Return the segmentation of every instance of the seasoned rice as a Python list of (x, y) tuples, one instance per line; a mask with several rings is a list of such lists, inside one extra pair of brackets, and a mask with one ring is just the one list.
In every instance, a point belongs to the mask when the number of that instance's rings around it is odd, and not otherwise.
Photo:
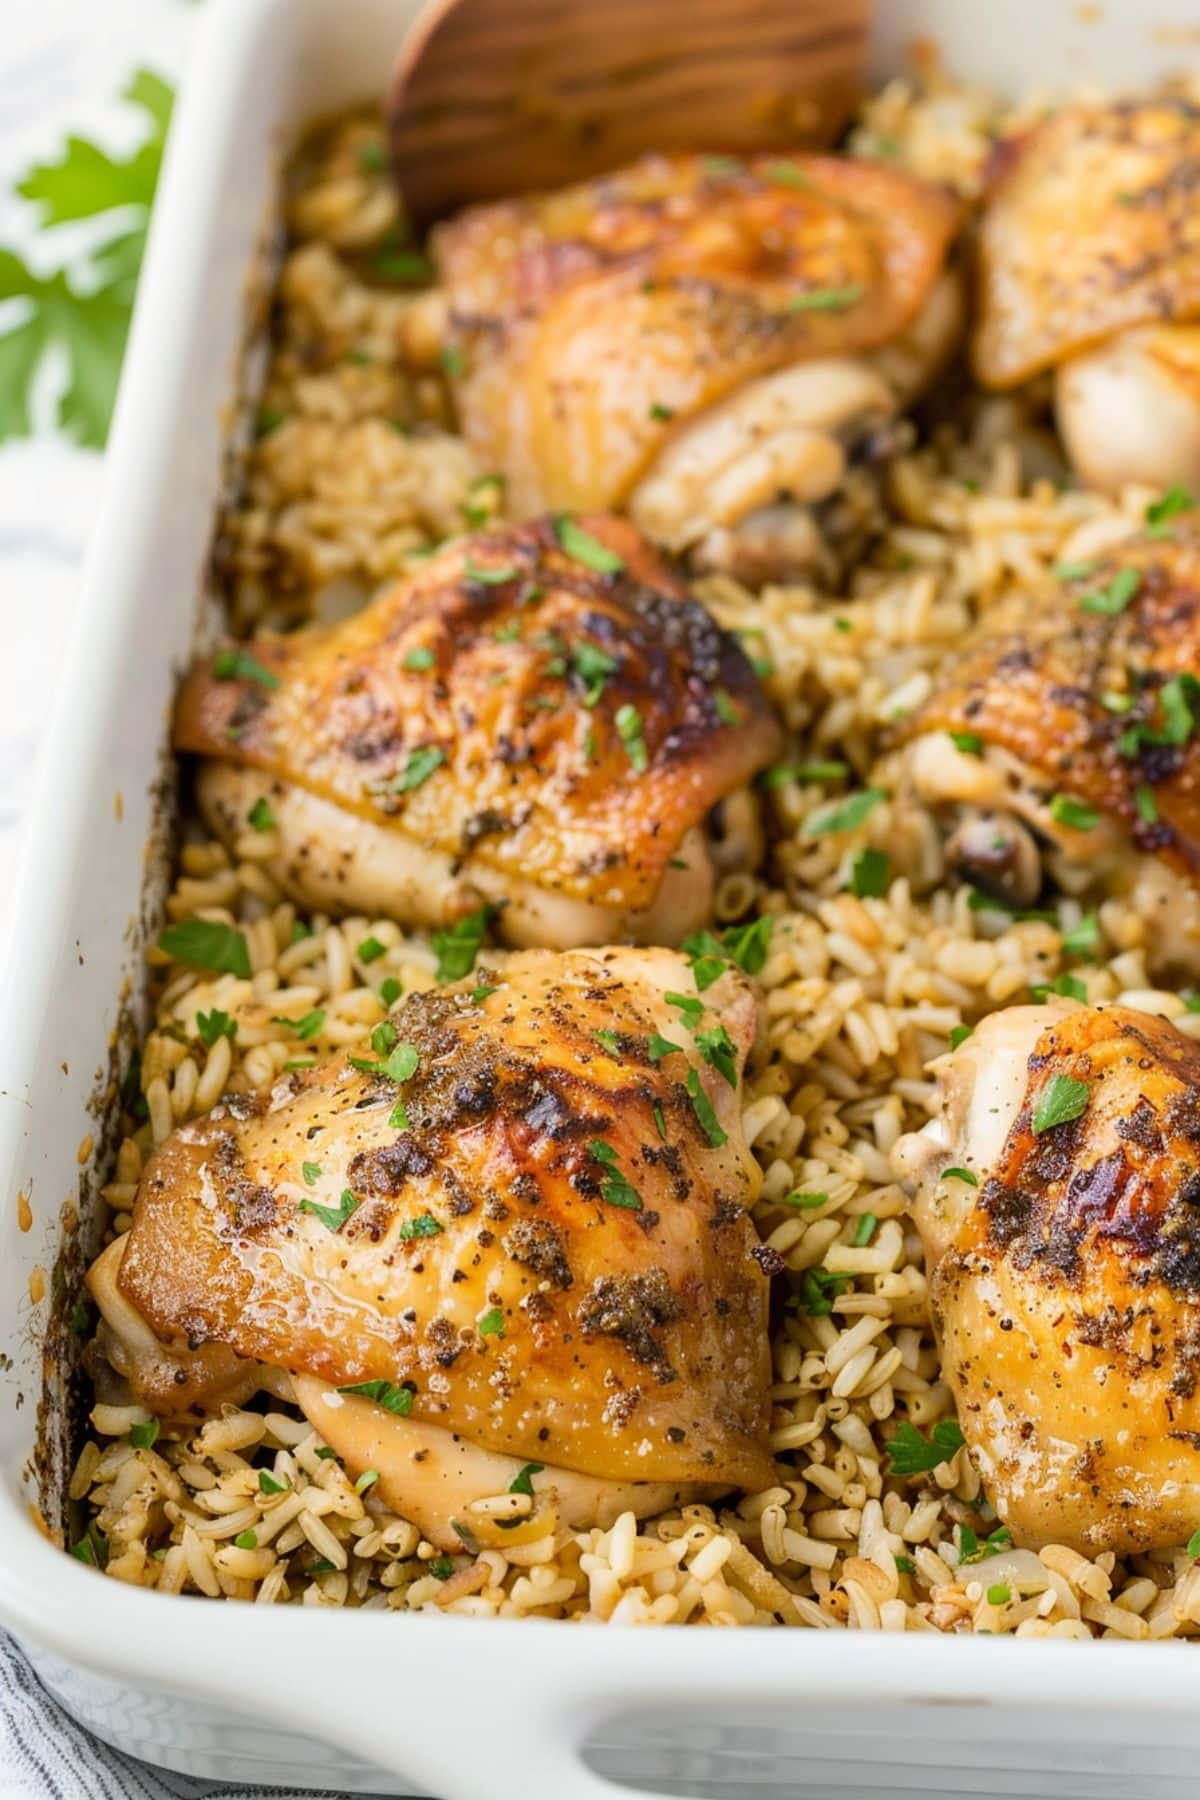
[[(789, 733), (792, 777), (771, 790), (776, 842), (767, 874), (727, 878), (715, 899), (720, 922), (766, 910), (775, 920), (763, 985), (766, 1038), (745, 1085), (746, 1129), (765, 1176), (754, 1222), (784, 1263), (773, 1343), (773, 1486), (717, 1507), (693, 1505), (638, 1524), (626, 1513), (607, 1530), (569, 1531), (548, 1508), (517, 1541), (503, 1529), (515, 1496), (477, 1504), (460, 1554), (441, 1555), (364, 1480), (357, 1486), (294, 1407), (270, 1397), (194, 1428), (161, 1429), (140, 1408), (98, 1401), (71, 1480), (79, 1555), (140, 1586), (249, 1601), (637, 1622), (1162, 1638), (1200, 1632), (1200, 1568), (1183, 1548), (1124, 1559), (1006, 1545), (963, 1448), (926, 1476), (890, 1475), (887, 1446), (904, 1420), (927, 1436), (953, 1413), (932, 1340), (921, 1248), (888, 1162), (898, 1136), (926, 1121), (934, 1098), (930, 1066), (955, 1031), (1071, 971), (1088, 996), (1161, 1013), (1200, 1037), (1200, 1016), (1148, 977), (1143, 921), (1116, 900), (1090, 914), (1066, 897), (1056, 924), (972, 910), (967, 890), (944, 885), (939, 833), (924, 812), (884, 797), (853, 831), (806, 838), (804, 821), (851, 790), (848, 781), (805, 765), (846, 763), (856, 784), (879, 772), (885, 726), (921, 701), (942, 657), (1013, 583), (1049, 593), (1054, 563), (1085, 558), (1139, 524), (1149, 496), (1132, 490), (1115, 502), (1061, 487), (1033, 426), (1008, 401), (977, 406), (966, 425), (941, 424), (885, 478), (886, 529), (836, 599), (798, 584), (751, 591), (715, 576), (699, 590), (716, 617), (742, 635)], [(427, 324), (373, 121), (358, 117), (328, 130), (301, 154), (289, 180), (288, 231), (257, 433), (221, 528), (218, 560), (235, 629), (359, 600), (443, 537), (502, 510), (502, 488), (454, 436), (446, 386), (410, 348)], [(207, 1111), (222, 1094), (266, 1089), (284, 1069), (365, 1039), (400, 993), (432, 986), (436, 962), (426, 941), (382, 919), (301, 917), (266, 873), (275, 838), (248, 828), (232, 854), (191, 827), (166, 911), (234, 922), (245, 932), (253, 975), (207, 977), (150, 951), (155, 1011), (107, 1200), (113, 1233), (125, 1231), (144, 1159), (178, 1125)], [(854, 141), (975, 193), (1000, 109), (927, 73), (924, 89), (897, 82), (868, 104)], [(890, 856), (887, 892), (859, 899), (847, 886), (855, 856), (870, 847)], [(237, 1024), (205, 1049), (196, 1015), (220, 1010)]]

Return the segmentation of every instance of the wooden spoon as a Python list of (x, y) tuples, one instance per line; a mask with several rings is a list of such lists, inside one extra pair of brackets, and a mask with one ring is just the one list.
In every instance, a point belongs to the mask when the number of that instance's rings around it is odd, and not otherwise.
[(619, 165), (649, 149), (751, 152), (827, 144), (844, 125), (863, 87), (872, 0), (428, 0), (401, 49), (387, 105), (394, 168), (410, 215), (419, 225), (471, 201), (562, 185)]

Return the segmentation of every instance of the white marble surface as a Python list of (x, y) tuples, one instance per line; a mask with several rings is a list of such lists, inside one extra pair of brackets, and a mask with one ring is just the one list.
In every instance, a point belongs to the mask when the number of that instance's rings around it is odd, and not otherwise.
[[(83, 552), (103, 494), (103, 458), (47, 430), (57, 372), (50, 366), (39, 379), (35, 411), (42, 428), (34, 439), (0, 444), (0, 954), (5, 954), (13, 901), (21, 876), (22, 823), (44, 725), (74, 617)], [(30, 208), (13, 190), (33, 159), (53, 156), (68, 131), (91, 136), (116, 152), (134, 148), (140, 128), (137, 118), (113, 101), (135, 69), (144, 65), (177, 82), (203, 0), (10, 0), (0, 14), (0, 244), (17, 249), (36, 270), (46, 266)]]

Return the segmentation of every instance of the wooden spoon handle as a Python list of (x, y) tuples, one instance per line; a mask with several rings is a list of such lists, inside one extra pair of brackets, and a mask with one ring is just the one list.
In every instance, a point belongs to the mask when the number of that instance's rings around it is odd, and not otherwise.
[(410, 213), (420, 224), (468, 202), (568, 183), (619, 165), (649, 149), (745, 152), (827, 143), (841, 129), (863, 87), (871, 0), (433, 0), (420, 14), (400, 54), (389, 100), (391, 147), (396, 173)]

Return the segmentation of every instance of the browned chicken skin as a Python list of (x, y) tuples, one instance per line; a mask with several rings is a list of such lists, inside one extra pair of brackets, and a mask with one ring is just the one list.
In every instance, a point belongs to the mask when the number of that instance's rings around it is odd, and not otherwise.
[(431, 1455), (441, 1481), (496, 1493), (495, 1457), (535, 1462), (601, 1483), (638, 1484), (650, 1512), (694, 1483), (708, 1490), (769, 1482), (767, 1286), (747, 1212), (760, 1178), (740, 1128), (740, 1073), (757, 1028), (751, 985), (732, 967), (698, 997), (687, 959), (667, 950), (520, 954), (455, 986), (410, 997), (391, 1018), (396, 1041), (386, 1056), (344, 1057), (282, 1079), (268, 1097), (230, 1100), (167, 1139), (143, 1172), (129, 1235), (106, 1253), (90, 1277), (110, 1358), (145, 1406), (166, 1416), (213, 1408), (286, 1370), (307, 1413), (350, 1460), (390, 1455), (385, 1494), (437, 1530), (419, 1475)]
[(956, 284), (941, 277), (958, 210), (948, 195), (889, 167), (835, 157), (739, 158), (651, 156), (613, 174), (547, 195), (475, 208), (438, 229), (434, 237), (463, 430), (487, 466), (501, 469), (517, 517), (549, 507), (622, 507), (656, 539), (681, 552), (790, 496), (802, 504), (819, 501), (840, 486), (850, 439), (887, 419), (928, 380), (955, 342), (960, 321)]
[(927, 1250), (935, 1328), (963, 1430), (996, 1510), (1023, 1544), (1065, 1543), (1088, 1554), (1137, 1552), (1186, 1541), (1200, 1520), (1200, 1048), (1160, 1018), (1121, 1008), (1073, 1008), (1058, 1003), (993, 1013), (941, 1067), (941, 1114), (921, 1133), (902, 1139), (895, 1155)]
[(1200, 107), (1180, 97), (1065, 108), (999, 146), (980, 236), (980, 302), (973, 349), (976, 374), (987, 386), (1010, 387), (1045, 369), (1056, 368), (1058, 424), (1073, 464), (1086, 482), (1105, 489), (1138, 480), (1155, 486), (1200, 485), (1200, 237), (1194, 196), (1200, 175)]
[(496, 527), (446, 548), (343, 625), (253, 640), (240, 652), (199, 663), (183, 685), (176, 711), (174, 745), (205, 758), (198, 795), (209, 822), (229, 842), (243, 831), (256, 798), (268, 798), (280, 844), (269, 866), (285, 888), (311, 907), (389, 915), (414, 926), (441, 926), (485, 902), (503, 907), (497, 928), (510, 942), (558, 947), (617, 940), (676, 942), (708, 920), (716, 869), (757, 859), (757, 807), (746, 783), (777, 751), (778, 729), (747, 659), (627, 522), (608, 517)]
[(1134, 539), (1063, 584), (1051, 600), (1018, 595), (988, 611), (957, 657), (944, 667), (927, 702), (906, 725), (905, 772), (922, 802), (942, 809), (957, 831), (949, 852), (963, 873), (1006, 901), (1029, 906), (1042, 884), (1041, 854), (1026, 827), (1042, 842), (1055, 874), (1077, 891), (1116, 892), (1129, 896), (1148, 919), (1151, 966), (1166, 974), (1200, 970), (1200, 719), (1200, 526), (1179, 518), (1164, 536)]

